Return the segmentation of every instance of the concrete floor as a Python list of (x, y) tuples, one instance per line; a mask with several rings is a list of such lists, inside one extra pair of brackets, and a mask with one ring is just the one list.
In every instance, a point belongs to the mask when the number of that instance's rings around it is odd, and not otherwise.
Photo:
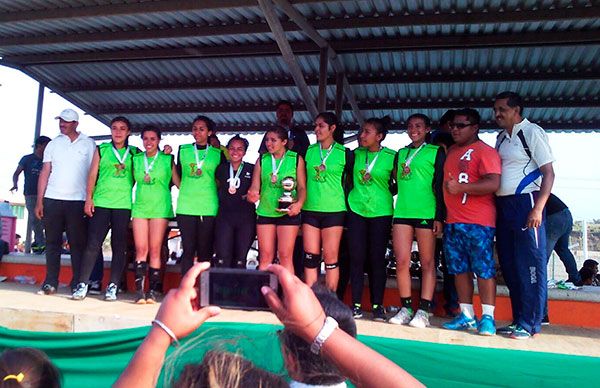
[[(101, 296), (89, 296), (83, 301), (75, 301), (71, 300), (66, 288), (61, 288), (55, 296), (40, 296), (35, 294), (39, 286), (34, 286), (3, 282), (0, 285), (0, 325), (14, 329), (25, 330), (65, 332), (80, 332), (110, 330), (149, 325), (160, 305), (136, 305), (132, 303), (133, 294), (122, 295), (117, 302), (104, 302)], [(425, 329), (416, 329), (406, 326), (400, 326), (370, 321), (368, 314), (365, 318), (357, 321), (359, 334), (430, 342), (471, 346), (547, 352), (600, 357), (600, 330), (552, 325), (543, 328), (543, 333), (528, 341), (517, 341), (500, 336), (484, 337), (469, 333), (449, 331), (439, 328), (445, 320), (437, 317), (432, 318), (432, 327)], [(212, 321), (279, 324), (277, 319), (271, 312), (251, 312), (236, 310), (225, 310)], [(496, 322), (500, 326), (506, 322)]]

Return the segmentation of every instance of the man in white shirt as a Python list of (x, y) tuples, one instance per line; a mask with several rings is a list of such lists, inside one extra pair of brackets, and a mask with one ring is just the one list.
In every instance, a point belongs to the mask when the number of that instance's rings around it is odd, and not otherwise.
[(494, 110), (496, 122), (503, 129), (497, 137), (496, 147), (502, 162), (502, 170), (500, 187), (496, 194), (497, 217), (496, 232), (497, 250), (502, 273), (510, 294), (513, 317), (512, 325), (497, 329), (498, 334), (507, 334), (516, 339), (527, 339), (541, 330), (541, 324), (544, 314), (544, 307), (547, 294), (546, 251), (544, 209), (554, 182), (553, 157), (546, 134), (542, 128), (523, 118), (523, 104), (520, 96), (513, 92), (504, 92), (495, 97)]
[[(47, 295), (55, 293), (58, 286), (58, 280), (60, 269), (60, 257), (63, 240), (63, 232), (66, 231), (70, 248), (73, 279), (78, 279), (83, 252), (85, 248), (87, 235), (87, 221), (84, 217), (84, 207), (86, 192), (87, 178), (95, 148), (94, 140), (77, 131), (79, 115), (73, 109), (65, 109), (56, 117), (59, 121), (60, 134), (49, 143), (44, 151), (43, 166), (39, 176), (36, 208), (35, 212), (37, 217), (43, 220), (46, 231), (46, 278), (38, 294)], [(75, 285), (72, 280), (71, 289)]]

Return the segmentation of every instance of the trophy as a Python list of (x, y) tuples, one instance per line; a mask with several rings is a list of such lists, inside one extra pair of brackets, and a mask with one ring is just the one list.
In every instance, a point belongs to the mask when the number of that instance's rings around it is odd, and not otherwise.
[(282, 195), (278, 201), (278, 211), (287, 212), (289, 207), (294, 201), (292, 193), (296, 186), (296, 182), (294, 178), (289, 175), (281, 180), (281, 184), (284, 191)]

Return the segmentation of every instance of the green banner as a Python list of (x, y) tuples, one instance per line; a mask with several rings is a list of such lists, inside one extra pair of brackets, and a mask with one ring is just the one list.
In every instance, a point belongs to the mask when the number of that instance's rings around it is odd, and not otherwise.
[[(429, 387), (479, 387), (488, 386), (533, 387), (585, 387), (598, 386), (598, 372), (600, 368), (600, 358), (557, 354), (441, 344), (367, 336), (359, 336), (362, 342), (389, 358), (412, 374)], [(148, 327), (103, 332), (81, 333), (51, 333), (18, 331), (0, 327), (0, 349), (28, 346), (44, 350), (62, 372), (64, 387), (109, 387), (116, 380), (147, 333)], [(218, 348), (239, 352), (259, 366), (279, 374), (285, 375), (276, 331), (282, 327), (275, 325), (209, 322), (185, 340), (180, 348), (171, 348), (159, 381), (159, 386), (169, 386), (173, 376), (177, 376), (183, 365), (192, 362), (199, 362), (207, 350)]]

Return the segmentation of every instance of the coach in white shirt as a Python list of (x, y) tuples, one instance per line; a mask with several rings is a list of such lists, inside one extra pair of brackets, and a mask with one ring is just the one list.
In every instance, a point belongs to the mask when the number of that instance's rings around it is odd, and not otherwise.
[[(48, 144), (44, 153), (42, 170), (39, 175), (37, 201), (35, 212), (38, 218), (43, 219), (46, 231), (46, 278), (38, 294), (52, 294), (57, 291), (60, 268), (60, 257), (63, 240), (63, 231), (66, 231), (71, 253), (73, 279), (78, 279), (81, 261), (86, 242), (87, 221), (84, 217), (84, 206), (86, 195), (87, 178), (95, 148), (95, 143), (91, 138), (77, 131), (79, 117), (76, 111), (69, 109), (64, 109), (57, 117), (61, 133)], [(72, 280), (71, 288), (75, 287)]]

